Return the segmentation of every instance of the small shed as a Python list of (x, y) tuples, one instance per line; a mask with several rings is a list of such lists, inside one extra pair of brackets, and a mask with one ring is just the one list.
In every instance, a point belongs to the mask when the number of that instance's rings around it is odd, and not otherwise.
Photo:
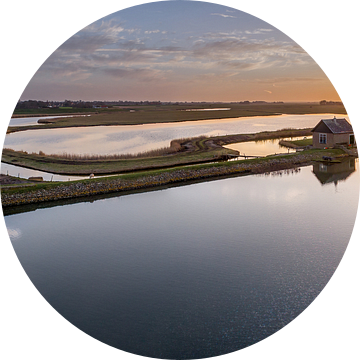
[(318, 148), (332, 147), (338, 144), (346, 145), (355, 144), (355, 139), (353, 129), (350, 123), (344, 118), (338, 118), (334, 117), (333, 119), (324, 119), (319, 122), (312, 130), (313, 136), (313, 147)]

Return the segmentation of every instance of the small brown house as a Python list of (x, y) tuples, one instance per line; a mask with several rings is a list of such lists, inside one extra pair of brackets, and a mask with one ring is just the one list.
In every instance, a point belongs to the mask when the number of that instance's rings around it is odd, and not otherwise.
[(316, 125), (312, 131), (313, 135), (313, 147), (318, 148), (332, 147), (335, 145), (340, 144), (344, 145), (355, 144), (354, 132), (350, 123), (344, 118), (337, 119), (335, 116), (333, 119), (326, 119), (322, 120)]

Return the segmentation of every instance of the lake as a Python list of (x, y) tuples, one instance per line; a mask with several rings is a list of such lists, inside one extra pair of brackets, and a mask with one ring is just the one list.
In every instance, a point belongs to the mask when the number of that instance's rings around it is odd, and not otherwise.
[(316, 297), (328, 282), (341, 260), (351, 235), (358, 205), (359, 185), (358, 162), (353, 159), (344, 163), (327, 166), (316, 165), (264, 175), (235, 177), (154, 191), (138, 193), (58, 206), (5, 216), (5, 220), (14, 249), (29, 278), (48, 302), (70, 322), (91, 336), (116, 348), (143, 356), (176, 359), (212, 357), (241, 349), (262, 340), (282, 328), (302, 312)]
[[(273, 131), (285, 128), (312, 128), (323, 118), (334, 118), (334, 114), (314, 114), (312, 115), (284, 115), (261, 117), (249, 117), (230, 119), (206, 120), (156, 124), (120, 126), (111, 126), (33, 130), (23, 131), (6, 135), (4, 147), (31, 152), (37, 152), (42, 151), (48, 154), (72, 153), (77, 154), (132, 154), (169, 146), (172, 139), (195, 137), (202, 135), (212, 136), (243, 133), (255, 133), (261, 131)], [(349, 117), (342, 115), (337, 115), (337, 117)]]

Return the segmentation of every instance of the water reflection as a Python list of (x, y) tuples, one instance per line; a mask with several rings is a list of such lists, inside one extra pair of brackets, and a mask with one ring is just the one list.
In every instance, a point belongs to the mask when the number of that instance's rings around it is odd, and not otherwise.
[[(38, 120), (41, 119), (54, 119), (70, 117), (74, 117), (74, 115), (64, 115), (62, 116), (54, 116), (34, 117), (27, 117), (15, 118), (11, 118), (9, 125), (10, 126), (24, 126), (35, 125), (39, 125)], [(76, 115), (79, 116), (91, 116), (89, 115)]]
[[(325, 185), (333, 183), (336, 187), (340, 181), (345, 182), (351, 175), (357, 171), (358, 163), (358, 158), (349, 157), (337, 163), (321, 162), (323, 161), (315, 162), (312, 166), (312, 172), (322, 185)], [(302, 167), (296, 167), (294, 168), (281, 170), (268, 172), (261, 174), (255, 175), (258, 177), (279, 177), (293, 175), (300, 173)]]
[[(330, 171), (335, 172), (337, 168), (339, 170), (336, 176), (326, 171), (326, 165), (317, 162), (313, 165), (273, 171), (252, 175), (247, 174), (241, 175), (230, 175), (212, 179), (208, 179), (207, 182), (215, 182), (221, 179), (244, 177), (262, 177), (267, 178), (286, 177), (293, 176), (297, 177), (303, 172), (307, 173), (306, 179), (310, 180), (311, 176), (317, 178), (322, 185), (328, 184), (333, 182), (337, 186), (338, 181), (345, 182), (353, 173), (357, 171), (358, 165), (358, 159), (350, 158), (344, 161), (340, 164), (333, 164)], [(4, 215), (8, 215), (20, 213), (30, 212), (35, 210), (80, 203), (91, 203), (102, 200), (126, 196), (130, 194), (138, 194), (152, 192), (171, 188), (186, 187), (195, 184), (203, 183), (203, 180), (192, 180), (171, 184), (165, 185), (153, 188), (133, 190), (128, 191), (94, 195), (82, 198), (65, 199), (48, 202), (3, 208)], [(63, 176), (59, 179), (47, 173), (43, 179), (49, 181), (52, 177), (52, 181), (65, 180), (76, 180), (76, 177), (69, 177)], [(27, 174), (33, 176), (41, 176), (41, 173), (34, 172)], [(25, 169), (19, 167), (14, 168)]]
[(4, 147), (38, 153), (40, 150), (48, 154), (55, 153), (60, 154), (64, 152), (78, 154), (118, 154), (137, 153), (169, 146), (171, 140), (175, 139), (193, 137), (204, 135), (211, 136), (245, 133), (258, 133), (261, 126), (261, 131), (273, 131), (286, 128), (309, 128), (315, 126), (321, 118), (333, 117), (333, 114), (316, 114), (314, 115), (286, 115), (262, 117), (249, 117), (226, 119), (192, 121), (172, 123), (120, 126), (106, 126), (75, 128), (49, 129), (32, 130), (8, 134), (5, 139)]
[(337, 185), (339, 181), (344, 181), (348, 179), (350, 175), (356, 171), (357, 167), (358, 159), (353, 158), (349, 158), (338, 163), (320, 162), (316, 162), (313, 166), (313, 172), (316, 177), (322, 185), (333, 183)]
[(14, 249), (29, 278), (48, 302), (65, 318), (84, 332), (113, 347), (143, 356), (168, 359), (191, 359), (217, 356), (249, 346), (273, 334), (299, 315), (319, 294), (332, 276), (343, 255), (352, 231), (356, 213), (359, 184), (358, 178), (350, 177), (339, 185), (342, 191), (337, 193), (319, 183), (312, 172), (312, 167), (305, 167), (291, 176), (239, 177), (150, 192), (110, 198), (98, 201), (59, 206), (5, 217)]
[(258, 174), (255, 176), (263, 177), (267, 177), (271, 176), (273, 177), (287, 175), (295, 175), (299, 173), (300, 173), (301, 169), (300, 167), (296, 167), (296, 168), (287, 169), (274, 171), (268, 172), (262, 174)]
[(68, 181), (84, 179), (89, 178), (89, 175), (85, 176), (64, 175), (60, 175), (52, 173), (42, 171), (38, 170), (30, 169), (23, 167), (5, 163), (1, 162), (1, 174), (22, 178), (26, 179), (30, 177), (42, 177), (44, 181)]
[(274, 154), (292, 153), (296, 151), (295, 149), (287, 148), (284, 147), (279, 144), (279, 139), (269, 139), (271, 140), (254, 141), (235, 143), (224, 146), (226, 148), (238, 151), (240, 155), (245, 156), (266, 156)]

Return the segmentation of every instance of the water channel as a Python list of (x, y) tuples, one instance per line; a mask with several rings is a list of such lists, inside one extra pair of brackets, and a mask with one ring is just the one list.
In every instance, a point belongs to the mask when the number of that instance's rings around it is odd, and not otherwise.
[(253, 344), (273, 334), (299, 315), (316, 297), (328, 282), (342, 258), (353, 228), (358, 203), (359, 187), (358, 163), (354, 159), (342, 164), (311, 166), (259, 176), (236, 177), (153, 191), (56, 206), (5, 216), (6, 225), (16, 253), (29, 278), (48, 302), (62, 315), (81, 330), (95, 338), (116, 348), (148, 357), (181, 359), (211, 357), (235, 351)]
[[(53, 116), (33, 117), (25, 117), (11, 118), (9, 125), (10, 126), (23, 126), (36, 125), (40, 124), (38, 122), (39, 119), (54, 119), (61, 118), (72, 117), (75, 115), (65, 115), (61, 116)], [(79, 116), (91, 116), (89, 115), (76, 115)]]
[[(287, 128), (302, 128), (313, 127), (321, 118), (333, 118), (334, 114), (314, 114), (312, 115), (282, 115), (263, 117), (248, 117), (232, 119), (208, 120), (158, 124), (127, 126), (108, 126), (73, 128), (37, 130), (25, 131), (9, 134), (5, 138), (4, 147), (31, 152), (37, 152), (42, 151), (48, 154), (58, 153), (85, 154), (100, 154), (104, 155), (113, 154), (137, 153), (169, 146), (171, 140), (206, 135), (211, 136), (244, 133), (255, 133), (261, 131), (272, 131)], [(227, 145), (227, 147), (237, 150), (248, 155), (263, 156), (275, 153), (292, 151), (279, 146), (278, 140), (262, 142), (251, 142)], [(59, 175), (1, 163), (1, 173), (27, 178), (31, 176), (41, 176), (45, 180), (59, 181), (74, 180), (89, 177)], [(23, 119), (11, 119), (19, 123)], [(27, 118), (31, 122), (33, 118)]]
[[(202, 135), (213, 136), (230, 134), (253, 133), (264, 131), (273, 131), (288, 128), (312, 128), (323, 118), (333, 118), (335, 114), (314, 114), (312, 115), (284, 115), (260, 117), (249, 117), (230, 119), (205, 120), (169, 123), (121, 126), (108, 126), (73, 128), (28, 130), (9, 134), (5, 137), (4, 147), (29, 152), (37, 152), (42, 151), (48, 154), (60, 154), (64, 153), (79, 154), (98, 154), (102, 155), (136, 153), (170, 146), (170, 141), (176, 139), (194, 137)], [(349, 117), (342, 115), (337, 115), (337, 117)]]
[[(255, 141), (230, 144), (224, 147), (231, 149), (237, 150), (242, 156), (246, 155), (261, 156), (267, 156), (267, 155), (284, 153), (295, 152), (295, 149), (290, 149), (279, 145), (279, 139), (271, 139), (273, 140), (259, 141), (255, 142)], [(64, 181), (84, 179), (89, 177), (89, 175), (85, 176), (61, 175), (51, 173), (37, 170), (29, 169), (23, 167), (5, 163), (1, 163), (1, 173), (4, 174), (22, 178), (37, 177), (42, 177), (46, 181)], [(241, 159), (242, 157), (239, 157), (232, 160)], [(293, 138), (295, 141), (297, 138)]]

